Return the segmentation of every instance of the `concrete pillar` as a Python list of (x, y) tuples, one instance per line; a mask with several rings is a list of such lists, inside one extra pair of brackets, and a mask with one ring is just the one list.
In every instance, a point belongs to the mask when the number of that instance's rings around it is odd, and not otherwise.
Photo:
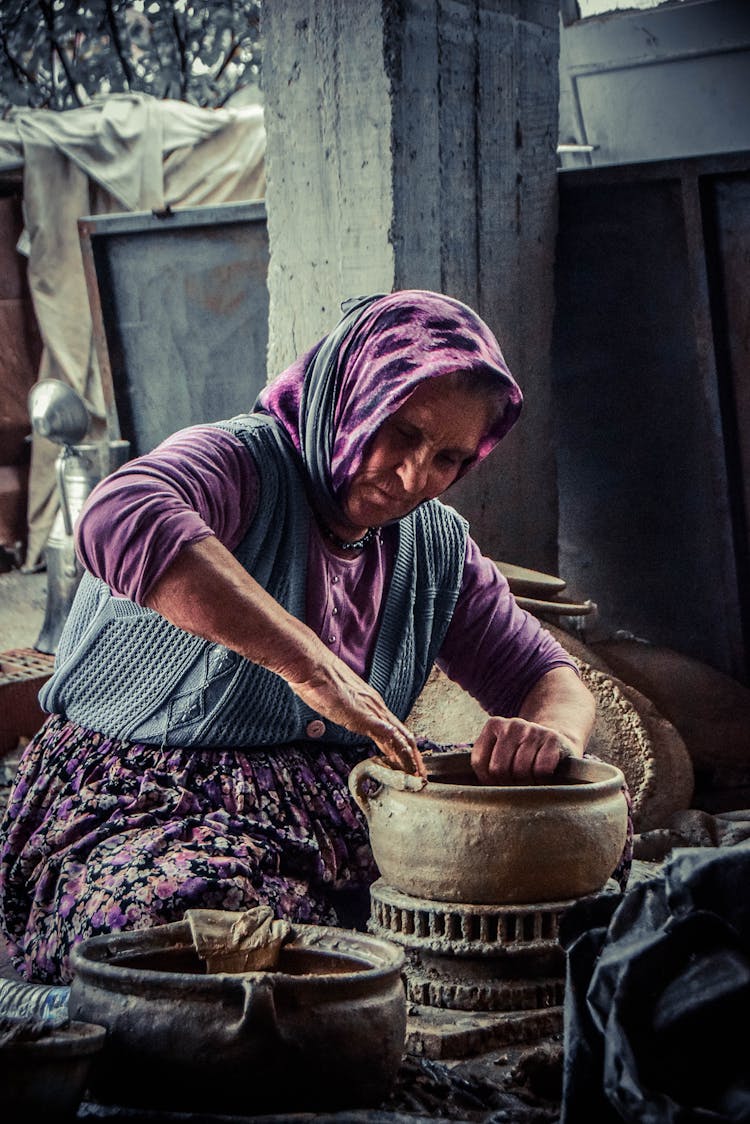
[(556, 198), (558, 0), (268, 0), (263, 9), (269, 236), (269, 373), (277, 372), (336, 323), (340, 301), (349, 295), (411, 287), (437, 289), (467, 302), (493, 327), (527, 398), (518, 429), (479, 471), (460, 484), (448, 498), (466, 515), (483, 550), (497, 559), (554, 571), (557, 559), (557, 509), (549, 378)]

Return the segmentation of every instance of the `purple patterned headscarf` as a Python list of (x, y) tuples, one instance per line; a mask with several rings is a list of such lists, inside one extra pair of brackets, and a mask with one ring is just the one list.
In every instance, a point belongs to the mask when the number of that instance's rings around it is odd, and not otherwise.
[(481, 442), (475, 458), (461, 469), (460, 476), (484, 459), (518, 419), (523, 397), (506, 364), (498, 344), (490, 329), (469, 307), (452, 298), (424, 290), (401, 290), (388, 295), (356, 298), (343, 304), (344, 316), (334, 330), (275, 379), (260, 393), (253, 410), (274, 416), (304, 462), (318, 509), (323, 518), (340, 521), (341, 504), (349, 480), (357, 472), (371, 436), (406, 400), (423, 381), (456, 372), (490, 371), (503, 391), (502, 407)]

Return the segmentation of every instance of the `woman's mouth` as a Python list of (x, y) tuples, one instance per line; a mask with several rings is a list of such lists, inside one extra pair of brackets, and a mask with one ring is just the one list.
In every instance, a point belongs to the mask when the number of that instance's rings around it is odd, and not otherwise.
[(348, 503), (349, 515), (358, 526), (360, 522), (368, 526), (385, 523), (400, 518), (410, 510), (413, 505), (405, 496), (396, 498), (380, 486), (372, 482), (361, 482), (351, 495)]
[(385, 518), (392, 519), (399, 518), (411, 511), (418, 501), (407, 496), (394, 497), (381, 489), (375, 489), (371, 496), (370, 502), (375, 506), (387, 513)]

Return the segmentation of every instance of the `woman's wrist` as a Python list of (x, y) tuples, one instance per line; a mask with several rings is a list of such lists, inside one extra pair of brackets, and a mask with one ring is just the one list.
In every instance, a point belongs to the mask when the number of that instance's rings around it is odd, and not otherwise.
[(565, 667), (556, 667), (547, 672), (527, 695), (519, 712), (519, 717), (527, 721), (544, 727), (554, 732), (563, 748), (573, 756), (582, 757), (592, 731), (595, 718), (595, 700), (573, 669)]

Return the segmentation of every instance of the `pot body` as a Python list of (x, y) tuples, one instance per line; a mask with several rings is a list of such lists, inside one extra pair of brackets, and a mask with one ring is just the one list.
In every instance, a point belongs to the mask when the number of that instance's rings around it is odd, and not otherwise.
[(278, 971), (202, 975), (202, 963), (194, 952), (188, 923), (180, 922), (148, 930), (92, 938), (75, 947), (70, 1002), (71, 1017), (99, 1023), (107, 1028), (107, 1041), (90, 1077), (90, 1087), (97, 1098), (105, 1102), (175, 1110), (246, 1114), (376, 1106), (389, 1092), (398, 1071), (405, 1043), (406, 1003), (402, 978), (403, 952), (387, 942), (363, 934), (318, 926), (295, 925), (293, 940), (282, 949)]
[(622, 855), (627, 833), (627, 804), (622, 789), (624, 778), (620, 770), (608, 763), (570, 758), (563, 760), (552, 784), (508, 786), (481, 786), (474, 779), (467, 752), (425, 755), (429, 781), (422, 788), (420, 780), (389, 770), (368, 759), (355, 766), (349, 779), (350, 789), (367, 817), (373, 854), (384, 882), (405, 894), (434, 901), (483, 904), (564, 902), (602, 889)]
[(34, 1121), (74, 1121), (85, 1089), (92, 1061), (96, 1053), (101, 1050), (105, 1036), (104, 1027), (72, 1022), (35, 1039), (20, 1040), (0, 1049), (0, 1118), (4, 1124), (30, 1124)]

